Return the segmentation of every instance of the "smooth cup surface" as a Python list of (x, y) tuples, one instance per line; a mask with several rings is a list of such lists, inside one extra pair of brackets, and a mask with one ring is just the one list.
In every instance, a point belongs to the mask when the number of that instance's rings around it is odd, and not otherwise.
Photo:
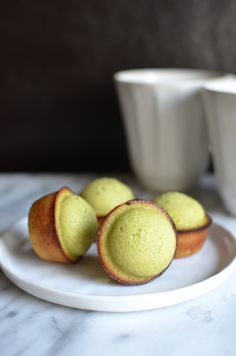
[(185, 190), (195, 185), (199, 177), (205, 169), (208, 161), (208, 142), (202, 100), (200, 90), (206, 82), (220, 76), (220, 73), (199, 70), (157, 69), (149, 69), (145, 70), (129, 70), (116, 73), (114, 77), (121, 106), (128, 142), (132, 166), (135, 173), (144, 186), (156, 191), (177, 190)]
[(215, 81), (205, 87), (203, 91), (204, 103), (207, 119), (210, 142), (214, 163), (216, 173), (219, 192), (222, 199), (227, 210), (234, 215), (236, 215), (236, 167), (235, 163), (236, 151), (236, 77), (231, 76), (227, 78)]

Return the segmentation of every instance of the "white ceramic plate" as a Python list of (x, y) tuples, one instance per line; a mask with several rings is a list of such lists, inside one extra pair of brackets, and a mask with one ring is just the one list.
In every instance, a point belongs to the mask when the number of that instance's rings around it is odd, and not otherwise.
[(236, 253), (235, 240), (231, 233), (224, 228), (215, 224), (211, 227), (209, 236), (201, 251), (197, 254), (189, 258), (174, 260), (168, 270), (159, 278), (145, 285), (128, 287), (117, 284), (108, 278), (100, 265), (96, 252), (95, 243), (79, 263), (72, 265), (63, 265), (44, 262), (37, 257), (32, 250), (27, 234), (27, 220), (24, 219), (11, 228), (0, 240), (0, 262), (3, 272), (12, 282), (25, 291), (41, 299), (66, 306), (89, 310), (121, 312), (145, 310), (163, 307), (180, 303), (197, 297), (214, 288), (225, 280), (232, 271), (236, 264), (235, 253)]

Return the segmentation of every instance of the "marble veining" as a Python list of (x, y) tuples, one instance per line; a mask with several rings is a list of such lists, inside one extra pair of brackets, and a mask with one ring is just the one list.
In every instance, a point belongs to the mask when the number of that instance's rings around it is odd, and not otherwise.
[[(146, 355), (179, 356), (212, 355), (216, 356), (229, 355), (235, 355), (236, 345), (235, 331), (236, 319), (236, 277), (235, 273), (218, 288), (203, 296), (190, 302), (167, 308), (157, 310), (133, 313), (110, 313), (92, 312), (72, 309), (48, 303), (26, 294), (12, 284), (3, 274), (0, 269), (0, 356), (59, 356), (70, 355), (91, 356), (95, 355), (110, 356), (134, 354), (138, 356)], [(32, 201), (38, 197), (63, 185), (68, 185), (78, 193), (87, 180), (97, 175), (60, 175), (0, 174), (0, 231), (2, 232), (19, 219), (26, 215)], [(202, 179), (200, 187), (194, 190), (192, 194), (201, 200), (212, 215), (215, 221), (225, 226), (236, 235), (236, 219), (228, 215), (223, 208), (216, 192), (214, 178), (207, 176)], [(151, 197), (151, 193), (145, 191), (129, 176), (120, 176), (127, 182), (133, 185), (137, 196)]]

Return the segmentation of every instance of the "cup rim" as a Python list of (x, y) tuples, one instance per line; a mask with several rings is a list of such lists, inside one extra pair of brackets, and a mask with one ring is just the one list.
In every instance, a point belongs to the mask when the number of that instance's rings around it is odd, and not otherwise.
[(226, 94), (235, 95), (236, 93), (236, 76), (232, 74), (229, 74), (222, 78), (220, 78), (213, 80), (209, 83), (206, 83), (203, 88), (204, 91), (214, 93), (222, 94)]
[(114, 81), (118, 83), (131, 84), (139, 84), (146, 85), (161, 84), (174, 86), (175, 85), (185, 85), (202, 83), (205, 84), (206, 82), (218, 79), (224, 77), (226, 74), (222, 72), (202, 69), (180, 68), (140, 68), (138, 69), (134, 69), (122, 70), (117, 72), (113, 74)]

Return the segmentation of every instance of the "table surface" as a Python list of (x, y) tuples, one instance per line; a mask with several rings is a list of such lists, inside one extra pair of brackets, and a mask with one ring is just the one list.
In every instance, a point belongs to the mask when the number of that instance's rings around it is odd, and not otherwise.
[[(33, 356), (46, 355), (51, 356), (72, 355), (89, 356), (93, 355), (112, 356), (128, 355), (132, 353), (137, 356), (142, 355), (181, 356), (210, 355), (219, 356), (236, 354), (236, 271), (231, 275), (229, 279), (216, 289), (203, 296), (192, 301), (167, 308), (143, 312), (123, 313), (110, 313), (94, 312), (72, 309), (48, 303), (28, 295), (13, 285), (0, 270), (0, 356), (21, 355)], [(18, 220), (26, 215), (32, 202), (39, 197), (62, 186), (68, 186), (78, 193), (85, 183), (97, 176), (94, 174), (80, 175), (0, 174), (0, 231), (2, 232)], [(212, 216), (214, 221), (223, 225), (236, 235), (236, 219), (231, 216), (224, 210), (217, 194), (215, 181), (212, 176), (204, 176), (198, 187), (189, 192), (201, 201)], [(114, 175), (132, 185), (136, 195), (148, 198), (152, 195), (141, 188), (130, 175)]]

